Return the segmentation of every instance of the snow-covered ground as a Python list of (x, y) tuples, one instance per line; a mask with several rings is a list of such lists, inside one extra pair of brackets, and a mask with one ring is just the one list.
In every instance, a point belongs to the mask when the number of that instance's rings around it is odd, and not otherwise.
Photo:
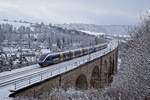
[[(116, 48), (118, 44), (117, 43), (116, 41), (111, 41), (108, 45), (108, 47), (107, 48), (97, 52), (93, 53), (89, 55), (84, 56), (77, 58), (64, 62), (44, 68), (37, 68), (38, 65), (34, 65), (29, 68), (30, 67), (26, 67), (23, 69), (18, 69), (11, 71), (10, 74), (8, 74), (9, 72), (4, 72), (0, 74), (0, 97), (8, 97), (8, 96), (11, 92), (8, 91), (11, 90), (17, 90), (28, 86), (37, 82), (39, 82), (49, 78), (53, 77), (57, 75), (73, 69), (79, 67), (79, 65), (83, 64), (106, 54)], [(10, 75), (10, 77), (4, 78), (2, 77), (6, 77), (4, 75)], [(19, 72), (22, 71), (22, 73)], [(14, 76), (11, 76), (12, 75)]]
[(130, 35), (126, 34), (122, 35), (124, 34), (115, 34), (111, 35), (113, 34), (107, 34), (115, 37), (116, 37), (129, 38), (130, 38)]
[(14, 21), (6, 21), (0, 20), (0, 24), (8, 24), (12, 25), (17, 28), (21, 26), (30, 27), (30, 24), (29, 23), (25, 23), (17, 21), (16, 22)]
[(10, 86), (5, 86), (0, 88), (0, 100), (11, 100), (13, 99), (9, 98), (10, 91), (8, 90), (13, 89), (13, 85), (8, 85)]
[(50, 53), (51, 52), (50, 49), (41, 49), (41, 53), (44, 53), (42, 54), (46, 53)]
[(79, 31), (92, 35), (99, 36), (107, 36), (107, 38), (113, 38), (111, 37), (116, 38), (123, 38), (130, 39), (131, 36), (127, 34), (116, 34), (118, 33), (114, 34), (108, 33), (110, 34), (107, 33), (106, 35), (106, 33), (94, 32), (82, 30)]
[(106, 33), (94, 32), (82, 30), (78, 30), (80, 31), (88, 34), (91, 35), (99, 36), (100, 35), (105, 35)]

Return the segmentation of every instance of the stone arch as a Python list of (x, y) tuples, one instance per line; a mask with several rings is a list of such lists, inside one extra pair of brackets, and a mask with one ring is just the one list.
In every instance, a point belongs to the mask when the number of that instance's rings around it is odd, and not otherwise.
[(112, 66), (113, 67), (112, 63), (112, 59), (110, 55), (109, 60), (109, 65), (110, 65), (108, 69), (108, 77), (111, 77), (112, 73), (112, 68), (113, 70)]
[(92, 88), (96, 88), (100, 87), (100, 83), (101, 79), (100, 71), (98, 67), (99, 66), (95, 66), (92, 72), (91, 76), (90, 85)]
[(108, 73), (108, 64), (106, 59), (104, 62), (104, 72), (107, 73)]
[(108, 69), (108, 80), (110, 84), (113, 80), (113, 78), (112, 77), (114, 68), (112, 59), (113, 59), (110, 55), (109, 59), (109, 63), (110, 65)]
[(113, 75), (115, 71), (115, 61), (113, 56), (112, 63), (112, 70), (111, 71)]
[(107, 84), (108, 82), (108, 63), (106, 59), (104, 62), (104, 79)]
[(81, 90), (86, 90), (88, 88), (88, 84), (87, 79), (85, 75), (82, 74), (77, 77), (75, 85), (76, 85), (76, 89)]

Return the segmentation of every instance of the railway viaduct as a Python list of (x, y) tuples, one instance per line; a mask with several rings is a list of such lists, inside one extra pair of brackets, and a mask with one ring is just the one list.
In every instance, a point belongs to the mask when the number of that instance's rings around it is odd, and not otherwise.
[(116, 48), (106, 54), (88, 62), (84, 64), (82, 64), (78, 67), (74, 69), (63, 73), (55, 76), (51, 78), (45, 80), (19, 90), (10, 95), (11, 97), (24, 96), (31, 96), (35, 97), (38, 96), (44, 92), (51, 90), (53, 88), (62, 87), (60, 88), (66, 89), (71, 88), (80, 89), (97, 88), (101, 88), (106, 86), (110, 84), (108, 83), (111, 83), (113, 79), (113, 75), (117, 72), (117, 65), (118, 49)]

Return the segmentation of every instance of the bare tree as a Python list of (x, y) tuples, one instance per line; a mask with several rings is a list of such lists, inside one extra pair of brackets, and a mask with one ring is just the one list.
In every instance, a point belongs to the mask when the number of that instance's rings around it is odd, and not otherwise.
[(122, 59), (121, 67), (114, 79), (113, 84), (112, 82), (111, 88), (108, 88), (104, 94), (108, 97), (107, 98), (106, 100), (108, 100), (108, 98), (112, 98), (112, 99), (109, 100), (117, 100), (112, 97), (118, 97), (119, 100), (149, 100), (150, 98), (150, 64), (150, 33), (149, 29), (150, 23), (150, 19), (149, 17), (145, 19), (144, 20), (141, 26), (139, 26), (137, 30), (134, 31), (134, 35), (132, 35), (132, 40), (128, 41), (126, 47), (125, 49), (124, 47), (124, 53)]

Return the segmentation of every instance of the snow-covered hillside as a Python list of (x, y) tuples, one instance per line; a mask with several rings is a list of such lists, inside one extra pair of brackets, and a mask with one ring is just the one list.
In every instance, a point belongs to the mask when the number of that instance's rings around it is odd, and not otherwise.
[(58, 24), (56, 25), (64, 28), (71, 29), (81, 30), (95, 32), (101, 33), (112, 34), (128, 34), (128, 32), (132, 30), (134, 27), (129, 25), (100, 25), (86, 24)]
[(3, 19), (5, 20), (0, 20), (0, 24), (7, 24), (14, 25), (12, 26), (17, 28), (21, 26), (30, 27), (30, 26), (32, 23), (25, 21), (23, 21), (19, 20), (21, 21), (13, 20)]
[(80, 30), (80, 31), (88, 34), (91, 35), (99, 36), (100, 35), (105, 35), (106, 33), (94, 32), (90, 31)]

